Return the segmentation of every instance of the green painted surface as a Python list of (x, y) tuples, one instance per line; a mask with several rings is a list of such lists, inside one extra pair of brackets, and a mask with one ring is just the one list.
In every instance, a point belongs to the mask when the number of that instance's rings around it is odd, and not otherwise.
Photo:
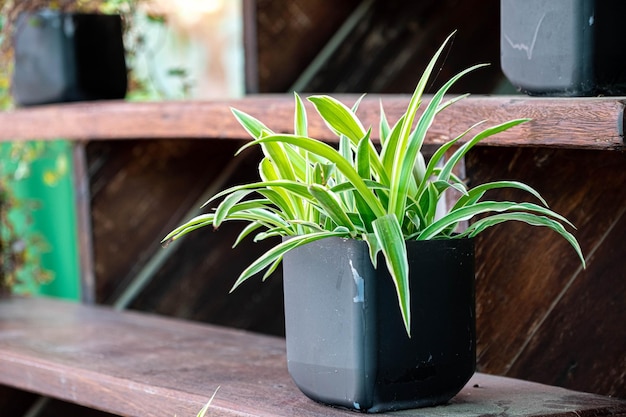
[(72, 300), (80, 300), (80, 286), (75, 204), (72, 169), (72, 155), (71, 144), (66, 141), (54, 141), (46, 144), (44, 152), (29, 164), (30, 172), (27, 177), (13, 183), (15, 195), (19, 198), (27, 198), (37, 203), (38, 207), (26, 214), (32, 220), (27, 230), (40, 233), (47, 243), (47, 250), (41, 254), (41, 263), (43, 268), (52, 272), (54, 278), (51, 282), (43, 285), (38, 289), (39, 293)]

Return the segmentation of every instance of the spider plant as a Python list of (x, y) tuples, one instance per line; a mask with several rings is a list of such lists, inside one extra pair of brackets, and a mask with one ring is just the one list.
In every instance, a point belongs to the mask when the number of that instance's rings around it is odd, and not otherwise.
[[(327, 125), (340, 138), (337, 149), (307, 134), (307, 116), (302, 99), (295, 93), (294, 134), (278, 134), (247, 113), (231, 109), (237, 120), (254, 139), (242, 147), (261, 146), (264, 156), (258, 165), (260, 181), (232, 187), (215, 195), (205, 205), (220, 202), (210, 213), (197, 216), (174, 230), (162, 240), (166, 243), (207, 225), (218, 227), (225, 221), (242, 221), (247, 223), (234, 244), (251, 235), (258, 241), (277, 236), (288, 237), (261, 256), (243, 271), (235, 283), (233, 289), (252, 276), (264, 271), (263, 280), (274, 271), (288, 251), (313, 241), (333, 236), (367, 241), (372, 264), (376, 267), (377, 255), (381, 250), (396, 289), (399, 305), (406, 330), (410, 333), (410, 306), (409, 275), (405, 240), (450, 239), (473, 237), (485, 229), (505, 221), (519, 221), (554, 230), (570, 243), (584, 264), (584, 259), (578, 241), (564, 226), (573, 227), (569, 221), (549, 208), (538, 192), (529, 186), (515, 181), (497, 181), (469, 188), (454, 173), (454, 167), (472, 147), (484, 139), (523, 123), (529, 119), (518, 119), (482, 129), (480, 121), (438, 148), (426, 164), (422, 149), (426, 135), (436, 115), (466, 95), (446, 100), (445, 94), (458, 79), (482, 65), (474, 66), (451, 78), (425, 103), (421, 98), (434, 67), (448, 40), (447, 39), (429, 63), (416, 87), (405, 112), (394, 125), (389, 124), (381, 103), (380, 118), (380, 146), (375, 146), (370, 127), (365, 127), (356, 115), (359, 101), (351, 108), (327, 95), (315, 95), (308, 98)], [(513, 188), (522, 190), (538, 202), (490, 201), (483, 199), (487, 190)], [(437, 213), (438, 202), (444, 197), (446, 190), (455, 190), (460, 198), (443, 216)], [(474, 220), (464, 231), (457, 233), (459, 223)], [(418, 109), (425, 106), (418, 118)]]

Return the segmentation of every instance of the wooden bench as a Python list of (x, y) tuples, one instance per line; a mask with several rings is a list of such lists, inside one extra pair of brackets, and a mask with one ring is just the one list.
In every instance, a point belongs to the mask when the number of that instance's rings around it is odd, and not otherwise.
[[(172, 417), (195, 416), (217, 390), (206, 416), (311, 417), (356, 415), (352, 412), (332, 408), (315, 403), (301, 394), (291, 380), (286, 370), (285, 343), (283, 339), (134, 312), (120, 312), (106, 307), (88, 306), (44, 298), (14, 298), (0, 300), (0, 383), (5, 385), (124, 416), (135, 417)], [(450, 405), (400, 412), (402, 416), (544, 416), (626, 416), (626, 401), (523, 381), (477, 373)]]

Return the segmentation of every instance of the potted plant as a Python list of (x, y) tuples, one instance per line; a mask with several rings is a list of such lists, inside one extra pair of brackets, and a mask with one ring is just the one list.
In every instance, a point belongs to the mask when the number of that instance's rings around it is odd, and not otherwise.
[[(260, 146), (265, 154), (259, 165), (260, 181), (232, 187), (217, 194), (206, 203), (220, 202), (212, 212), (195, 217), (164, 237), (165, 244), (203, 226), (219, 227), (224, 221), (243, 221), (247, 224), (234, 244), (251, 235), (258, 241), (279, 235), (283, 240), (244, 270), (235, 283), (233, 289), (252, 276), (264, 271), (264, 280), (283, 261), (288, 369), (297, 385), (309, 397), (328, 404), (371, 412), (434, 405), (447, 402), (463, 387), (475, 370), (474, 267), (473, 237), (485, 229), (505, 221), (520, 221), (554, 230), (572, 245), (584, 265), (584, 259), (577, 241), (564, 225), (572, 225), (563, 217), (549, 209), (539, 193), (527, 185), (513, 181), (498, 181), (469, 188), (453, 174), (453, 168), (473, 146), (483, 139), (523, 123), (527, 119), (514, 120), (481, 130), (470, 139), (464, 139), (481, 121), (437, 149), (427, 163), (421, 151), (426, 134), (436, 115), (465, 96), (444, 100), (449, 87), (476, 66), (457, 74), (434, 94), (419, 117), (416, 112), (422, 103), (422, 93), (446, 41), (429, 63), (412, 96), (405, 114), (393, 125), (389, 124), (381, 105), (380, 148), (371, 140), (371, 128), (364, 127), (356, 115), (358, 103), (351, 109), (330, 96), (316, 95), (308, 98), (330, 129), (340, 137), (338, 150), (307, 135), (307, 118), (302, 100), (295, 94), (295, 134), (278, 134), (253, 117), (233, 108), (235, 117), (254, 139), (243, 147)], [(508, 187), (524, 190), (538, 202), (484, 201), (486, 191)], [(445, 214), (437, 214), (437, 206), (447, 190), (455, 190), (461, 196)], [(465, 230), (456, 230), (460, 222), (474, 220)], [(446, 161), (445, 153), (457, 148)]]

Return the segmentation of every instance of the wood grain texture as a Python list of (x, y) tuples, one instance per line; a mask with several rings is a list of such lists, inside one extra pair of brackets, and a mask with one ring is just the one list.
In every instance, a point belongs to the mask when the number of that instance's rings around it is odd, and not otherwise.
[[(626, 272), (623, 261), (626, 256), (626, 249), (623, 245), (626, 203), (626, 154), (618, 152), (547, 149), (479, 148), (472, 151), (466, 161), (468, 175), (474, 185), (498, 179), (520, 180), (539, 190), (553, 209), (573, 222), (578, 230), (572, 230), (580, 243), (587, 261), (587, 269), (583, 270), (572, 248), (555, 233), (520, 223), (502, 224), (479, 235), (477, 243), (477, 317), (479, 370), (613, 396), (626, 397), (626, 298)], [(519, 192), (492, 192), (492, 199), (523, 199)]]
[[(153, 254), (164, 250), (159, 242), (170, 231), (188, 218), (183, 218), (190, 209), (200, 209), (200, 198), (225, 168), (241, 143), (234, 141), (217, 141), (170, 140), (150, 141), (129, 140), (120, 142), (102, 141), (91, 142), (87, 147), (87, 159), (90, 167), (91, 213), (94, 247), (96, 284), (95, 293), (97, 302), (112, 302), (144, 266)], [(247, 156), (241, 155), (239, 159), (245, 160)]]
[[(433, 92), (454, 75), (478, 63), (492, 64), (460, 79), (452, 88), (451, 93), (466, 92), (485, 94), (492, 92), (504, 77), (498, 65), (500, 53), (499, 34), (499, 0), (485, 0), (478, 2), (460, 2), (456, 0), (423, 0), (412, 2), (401, 0), (380, 1), (362, 2), (360, 7), (367, 6), (349, 32), (327, 53), (325, 62), (321, 63), (306, 85), (299, 87), (299, 91), (327, 91), (347, 93), (357, 93), (366, 91), (372, 93), (410, 93), (419, 80), (422, 72), (443, 41), (453, 32), (458, 32), (444, 53), (427, 88), (426, 92)], [(306, 36), (291, 41), (306, 50), (308, 41)]]
[(297, 2), (268, 0), (255, 0), (256, 23), (255, 33), (256, 45), (249, 45), (249, 49), (254, 48), (257, 55), (257, 72), (259, 91), (264, 93), (289, 91), (290, 87), (336, 32), (359, 3), (359, 0), (344, 0), (339, 2), (332, 0), (301, 0)]
[[(49, 139), (57, 138), (98, 140), (103, 139), (189, 138), (216, 139), (248, 139), (247, 134), (231, 114), (230, 108), (234, 107), (255, 116), (276, 132), (293, 132), (293, 98), (289, 95), (260, 95), (225, 101), (198, 101), (132, 103), (120, 101), (42, 106), (0, 113), (0, 140)], [(620, 98), (579, 98), (555, 99), (506, 96), (492, 97), (472, 96), (457, 103), (438, 115), (427, 137), (427, 144), (439, 144), (456, 136), (478, 121), (485, 120), (491, 125), (517, 118), (532, 118), (531, 122), (486, 140), (482, 144), (496, 146), (531, 146), (594, 149), (624, 149), (623, 135), (624, 103)], [(358, 109), (365, 126), (373, 126), (373, 137), (378, 138), (379, 103), (382, 99), (390, 122), (395, 122), (406, 108), (409, 98), (405, 95), (372, 96), (366, 97)], [(309, 106), (310, 135), (326, 141), (336, 141), (335, 137)], [(356, 96), (337, 96), (349, 106), (356, 101)]]
[(80, 286), (80, 293), (81, 301), (87, 304), (91, 304), (95, 302), (96, 291), (94, 254), (92, 226), (91, 203), (91, 195), (89, 185), (89, 169), (85, 149), (87, 144), (81, 141), (77, 141), (73, 143), (72, 151), (73, 159), (73, 169), (74, 201), (76, 213), (76, 221), (79, 256)]
[(93, 141), (88, 146), (90, 176), (97, 291), (97, 300), (101, 303), (113, 303), (156, 256), (163, 256), (161, 266), (152, 270), (150, 281), (130, 304), (134, 309), (279, 335), (284, 334), (284, 324), (281, 279), (271, 279), (264, 283), (256, 276), (229, 296), (229, 291), (243, 269), (270, 248), (271, 241), (257, 242), (247, 239), (233, 249), (232, 245), (242, 227), (242, 222), (227, 222), (217, 230), (207, 227), (189, 234), (172, 246), (162, 248), (159, 241), (171, 230), (196, 214), (208, 212), (200, 207), (209, 197), (205, 196), (234, 185), (259, 180), (257, 167), (261, 156), (258, 148), (250, 149), (233, 159), (233, 155), (240, 144), (235, 141), (160, 140), (156, 141)]
[(540, 325), (507, 374), (523, 378), (570, 388), (609, 394), (626, 399), (626, 332), (624, 324), (626, 320), (626, 271), (624, 265), (625, 252), (622, 244), (626, 238), (626, 204), (614, 217), (613, 227), (601, 229), (606, 232), (601, 242), (597, 242), (598, 249), (593, 250), (589, 269), (571, 282), (555, 305)]
[[(297, 390), (287, 374), (283, 339), (131, 312), (120, 313), (106, 308), (75, 304), (49, 299), (32, 299), (14, 298), (0, 301), (0, 383), (124, 416), (151, 417), (194, 416), (214, 392), (220, 387), (209, 411), (210, 416), (309, 417), (334, 416), (352, 416), (352, 412), (326, 407), (309, 400)], [(569, 415), (626, 416), (626, 401), (478, 373), (449, 405), (428, 409), (428, 415), (469, 417), (489, 415), (528, 416), (565, 416)], [(423, 416), (424, 409), (400, 412), (402, 416)]]

